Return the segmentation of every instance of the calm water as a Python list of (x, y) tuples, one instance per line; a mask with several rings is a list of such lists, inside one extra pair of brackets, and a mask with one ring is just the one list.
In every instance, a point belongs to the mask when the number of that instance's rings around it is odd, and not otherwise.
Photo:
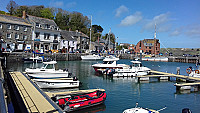
[[(160, 82), (156, 79), (150, 79), (150, 81), (146, 83), (138, 83), (132, 78), (111, 78), (101, 75), (96, 75), (94, 69), (90, 66), (93, 64), (102, 61), (59, 61), (57, 67), (62, 69), (67, 68), (72, 73), (76, 75), (82, 83), (82, 85), (79, 89), (101, 88), (105, 89), (107, 94), (107, 98), (105, 104), (82, 110), (76, 112), (79, 113), (96, 113), (94, 112), (103, 113), (122, 113), (124, 109), (135, 107), (135, 103), (139, 101), (139, 106), (149, 108), (156, 109), (160, 109), (167, 105), (167, 108), (160, 113), (181, 113), (183, 108), (190, 108), (193, 113), (199, 113), (200, 107), (200, 92), (177, 92), (174, 84), (176, 83), (174, 78), (172, 81), (164, 81)], [(195, 64), (184, 63), (168, 62), (145, 62), (144, 60), (143, 65), (155, 70), (159, 71), (172, 73), (176, 73), (176, 68), (180, 66), (180, 73), (186, 75), (186, 69), (190, 66), (195, 66)], [(6, 65), (9, 71), (24, 71), (26, 67), (32, 67), (33, 64), (11, 63)], [(121, 60), (117, 63), (131, 64), (129, 60)], [(41, 64), (36, 64), (33, 66), (41, 66)]]

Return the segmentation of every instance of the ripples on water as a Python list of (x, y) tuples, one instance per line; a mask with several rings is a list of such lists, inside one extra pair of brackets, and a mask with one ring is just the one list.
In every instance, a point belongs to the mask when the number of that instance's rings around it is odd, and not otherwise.
[[(159, 82), (156, 78), (152, 79), (148, 82), (142, 82), (138, 83), (135, 79), (131, 78), (112, 78), (101, 75), (96, 74), (94, 70), (91, 66), (93, 64), (102, 61), (58, 61), (56, 68), (61, 69), (68, 68), (69, 72), (70, 72), (77, 76), (82, 83), (82, 85), (79, 89), (101, 88), (105, 89), (107, 94), (107, 98), (105, 102), (105, 105), (97, 106), (90, 108), (85, 109), (75, 112), (78, 113), (88, 113), (92, 112), (107, 113), (122, 113), (124, 109), (135, 107), (135, 103), (139, 101), (139, 106), (147, 108), (157, 109), (161, 109), (166, 105), (168, 108), (160, 113), (181, 113), (182, 109), (187, 107), (191, 109), (193, 113), (198, 113), (200, 106), (199, 102), (200, 102), (200, 92), (194, 92), (190, 93), (186, 92), (182, 93), (176, 91), (176, 86), (175, 88), (174, 83), (176, 83), (175, 78), (171, 79), (174, 81), (165, 81)], [(143, 65), (155, 70), (159, 71), (172, 73), (176, 73), (176, 68), (180, 66), (180, 73), (186, 76), (186, 69), (190, 66), (195, 66), (195, 64), (186, 63), (166, 62), (147, 62), (143, 61)], [(33, 64), (13, 63), (8, 63), (7, 67), (9, 71), (24, 71), (26, 67), (32, 67)], [(117, 63), (124, 63), (131, 65), (130, 60), (121, 60)], [(40, 68), (41, 64), (34, 65)], [(69, 90), (71, 89), (61, 89), (61, 91)], [(46, 90), (49, 91), (58, 91), (56, 90)]]

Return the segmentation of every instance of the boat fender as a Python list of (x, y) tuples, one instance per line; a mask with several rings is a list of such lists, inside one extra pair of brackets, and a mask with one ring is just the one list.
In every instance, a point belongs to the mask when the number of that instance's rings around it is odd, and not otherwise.
[(200, 73), (199, 70), (195, 70), (195, 73), (199, 74)]
[(191, 68), (187, 68), (186, 71), (189, 75), (192, 71)]

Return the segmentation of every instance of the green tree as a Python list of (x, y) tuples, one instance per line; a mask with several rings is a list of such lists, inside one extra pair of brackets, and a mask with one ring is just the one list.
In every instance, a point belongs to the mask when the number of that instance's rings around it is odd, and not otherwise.
[[(112, 33), (110, 33), (110, 41), (115, 44), (115, 35)], [(109, 34), (107, 34), (104, 36), (101, 37), (106, 40), (106, 39), (109, 40)]]
[(1, 11), (0, 9), (0, 14), (6, 14), (6, 12), (5, 11)]
[(15, 14), (19, 17), (22, 17), (23, 13), (24, 10), (27, 14), (28, 14), (32, 13), (31, 12), (29, 8), (27, 7), (29, 6), (19, 6), (17, 9)]
[(100, 33), (98, 32), (102, 33), (103, 32), (103, 28), (99, 25), (92, 25), (92, 29), (94, 32), (95, 33)]
[(56, 9), (59, 11), (56, 13), (55, 20), (56, 24), (60, 27), (58, 28), (65, 30), (70, 28), (68, 26), (69, 22), (69, 16), (68, 12), (64, 11), (61, 9)]
[(41, 17), (50, 19), (54, 19), (54, 16), (51, 9), (49, 8), (45, 8), (40, 11), (41, 13)]
[(74, 12), (70, 14), (69, 17), (69, 28), (74, 31), (77, 30), (83, 32), (83, 33), (88, 34), (89, 29), (87, 30), (85, 29), (89, 28), (90, 24), (90, 21), (87, 16), (83, 16), (81, 13), (77, 12)]
[(6, 9), (9, 11), (10, 15), (14, 15), (16, 10), (18, 6), (15, 2), (16, 1), (11, 0), (10, 1), (7, 5)]

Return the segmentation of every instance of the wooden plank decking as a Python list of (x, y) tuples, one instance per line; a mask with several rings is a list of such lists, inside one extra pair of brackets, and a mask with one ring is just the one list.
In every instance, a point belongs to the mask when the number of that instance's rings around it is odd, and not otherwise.
[(10, 72), (10, 74), (20, 94), (23, 99), (24, 102), (29, 113), (30, 112), (50, 112), (55, 113), (59, 111), (62, 111), (55, 108), (55, 105), (52, 105), (41, 93), (27, 78), (27, 77), (20, 72)]

